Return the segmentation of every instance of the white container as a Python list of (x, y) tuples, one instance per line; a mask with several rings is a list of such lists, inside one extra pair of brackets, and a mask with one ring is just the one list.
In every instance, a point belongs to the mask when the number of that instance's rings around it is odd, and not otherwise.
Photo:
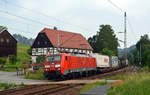
[(97, 67), (103, 68), (108, 67), (110, 67), (109, 60), (109, 56), (103, 55), (101, 55), (97, 53), (90, 54), (92, 55), (90, 56), (95, 57), (97, 65)]

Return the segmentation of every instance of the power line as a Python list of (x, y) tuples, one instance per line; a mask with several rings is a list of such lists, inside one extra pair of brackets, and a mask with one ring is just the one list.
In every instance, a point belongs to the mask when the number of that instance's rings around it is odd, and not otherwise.
[(30, 34), (34, 34), (28, 31), (26, 31), (19, 29), (11, 27), (8, 28), (19, 32), (21, 32)]
[(124, 13), (126, 11), (123, 10), (118, 6), (111, 1), (109, 0), (107, 1), (119, 10)]
[[(136, 37), (136, 36), (134, 31), (130, 20), (128, 16), (127, 21), (131, 31), (132, 32), (134, 37)], [(140, 34), (141, 35), (142, 35), (141, 31)]]
[(7, 11), (0, 10), (0, 12), (5, 14), (13, 16), (18, 18), (32, 22), (36, 23), (47, 26), (49, 27), (50, 25), (43, 23), (39, 21), (38, 21), (28, 18), (14, 14)]
[(134, 41), (136, 37), (135, 33), (134, 32), (131, 24), (127, 16), (127, 21), (130, 31), (131, 34), (128, 35), (132, 41)]
[[(17, 7), (24, 9), (28, 11), (30, 11), (42, 16), (46, 17), (50, 18), (49, 17), (57, 21), (62, 22), (65, 24), (75, 27), (79, 28), (87, 32), (86, 33), (88, 32), (86, 31), (90, 32), (92, 31), (89, 31), (89, 29), (82, 27), (78, 25), (74, 25), (68, 22), (63, 21), (52, 16), (50, 16), (41, 12), (31, 9), (27, 8), (24, 7), (13, 3), (11, 3), (6, 0), (5, 1), (5, 2), (11, 4)], [(4, 2), (3, 0), (2, 1)]]
[[(0, 15), (0, 18), (3, 18), (9, 20), (9, 21), (12, 20), (12, 21), (17, 23), (18, 24), (24, 24), (32, 26), (37, 26), (35, 24), (27, 23), (19, 21), (16, 21), (16, 19), (11, 19)], [(8, 15), (8, 14), (7, 13), (7, 15)]]

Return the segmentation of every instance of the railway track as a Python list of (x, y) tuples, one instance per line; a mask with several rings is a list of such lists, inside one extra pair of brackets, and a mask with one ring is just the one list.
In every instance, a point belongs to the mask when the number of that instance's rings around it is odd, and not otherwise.
[(62, 91), (74, 88), (75, 87), (83, 85), (84, 84), (65, 84), (63, 85), (34, 85), (26, 86), (19, 88), (13, 89), (2, 91), (1, 90), (0, 95), (54, 95), (56, 93), (60, 93), (58, 92)]
[[(79, 84), (75, 83), (71, 83), (73, 84), (58, 84), (60, 85), (56, 84), (47, 84), (31, 85), (27, 85), (23, 87), (12, 89), (6, 90), (4, 91), (0, 91), (0, 95), (61, 95), (61, 93), (70, 89), (74, 89), (76, 87), (84, 85), (85, 84), (77, 83)], [(112, 72), (109, 72), (97, 75), (86, 77), (79, 79), (82, 80), (89, 80), (96, 79), (105, 78), (119, 74), (123, 74), (123, 73), (132, 71), (133, 69), (134, 68), (125, 67), (127, 68), (123, 68)], [(67, 95), (75, 95), (70, 93), (70, 94), (67, 91), (68, 94)]]

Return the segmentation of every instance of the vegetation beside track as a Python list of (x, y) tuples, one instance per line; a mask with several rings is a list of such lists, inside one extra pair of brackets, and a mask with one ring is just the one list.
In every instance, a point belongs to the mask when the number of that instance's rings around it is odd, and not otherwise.
[(37, 70), (39, 71), (31, 72), (27, 72), (27, 74), (25, 74), (25, 78), (28, 79), (43, 80), (45, 79), (43, 72), (44, 74), (43, 70)]
[(124, 80), (119, 82), (114, 83), (108, 92), (107, 95), (149, 95), (150, 91), (149, 89), (150, 87), (150, 73), (148, 72), (142, 72), (138, 73), (133, 73), (125, 75), (119, 75), (115, 77), (113, 77), (114, 79), (117, 78)]
[(23, 83), (18, 85), (17, 85), (13, 83), (0, 83), (0, 91), (8, 89), (13, 88), (24, 86), (24, 84)]
[(131, 75), (128, 73), (124, 73), (126, 74), (123, 74), (112, 76), (106, 79), (110, 80), (125, 80)]
[(100, 82), (97, 82), (84, 85), (82, 89), (81, 88), (80, 93), (85, 92), (91, 89), (97, 87), (95, 86), (99, 86), (106, 85), (108, 83), (106, 82), (102, 82), (104, 81)]
[(25, 44), (19, 43), (16, 45), (18, 46), (17, 49), (17, 56), (18, 60), (17, 63), (19, 63), (28, 64), (25, 62), (29, 62), (30, 60), (30, 55), (28, 54), (28, 50), (30, 47), (30, 46)]
[(30, 55), (27, 53), (29, 48), (31, 47), (29, 45), (21, 44), (23, 43), (18, 43), (17, 46), (17, 58), (14, 56), (12, 60), (14, 62), (10, 62), (12, 61), (7, 59), (9, 58), (2, 57), (4, 58), (0, 58), (0, 64), (1, 62), (0, 66), (1, 64), (0, 71), (15, 72), (16, 70), (16, 68), (20, 68), (23, 66), (21, 65), (28, 64), (29, 64), (30, 59)]

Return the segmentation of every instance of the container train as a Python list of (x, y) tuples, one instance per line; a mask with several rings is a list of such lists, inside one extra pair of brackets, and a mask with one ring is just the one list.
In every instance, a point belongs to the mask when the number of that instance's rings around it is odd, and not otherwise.
[(112, 56), (108, 57), (110, 56), (95, 54), (89, 55), (73, 54), (61, 53), (63, 54), (48, 55), (45, 57), (44, 70), (44, 76), (49, 79), (62, 78), (71, 78), (77, 75), (80, 76), (86, 76), (90, 74), (93, 74), (98, 73), (111, 71), (122, 67), (123, 66), (125, 65), (121, 65), (126, 63), (121, 63), (124, 61), (119, 61), (118, 57)]

